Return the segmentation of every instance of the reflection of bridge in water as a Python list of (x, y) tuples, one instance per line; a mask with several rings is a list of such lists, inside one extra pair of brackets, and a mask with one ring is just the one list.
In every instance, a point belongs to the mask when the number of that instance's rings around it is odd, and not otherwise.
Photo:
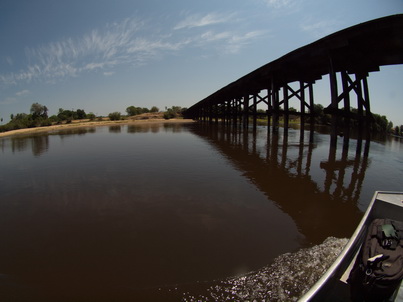
[[(263, 66), (221, 89), (190, 107), (186, 112), (187, 116), (195, 119), (212, 122), (220, 120), (227, 123), (240, 121), (246, 126), (251, 115), (255, 123), (258, 115), (257, 107), (259, 103), (267, 107), (266, 115), (273, 120), (273, 125), (277, 126), (280, 114), (285, 116), (285, 127), (288, 127), (288, 118), (291, 112), (289, 105), (291, 99), (296, 100), (300, 108), (298, 113), (301, 117), (301, 124), (306, 116), (314, 117), (314, 83), (325, 75), (329, 75), (330, 89), (330, 104), (326, 107), (326, 112), (332, 114), (332, 124), (337, 125), (337, 117), (344, 117), (347, 121), (351, 118), (355, 118), (361, 122), (371, 118), (369, 91), (367, 80), (369, 72), (379, 71), (380, 66), (398, 64), (403, 64), (403, 14), (378, 19), (364, 23), (342, 30), (296, 50), (278, 59)], [(350, 93), (354, 92), (356, 96), (357, 104), (357, 113), (352, 113)]]
[[(357, 208), (358, 202), (368, 163), (369, 140), (364, 142), (359, 136), (355, 141), (345, 137), (339, 149), (329, 143), (329, 151), (325, 153), (320, 150), (314, 150), (318, 147), (316, 142), (318, 134), (313, 131), (286, 129), (272, 133), (269, 128), (261, 127), (254, 129), (245, 129), (241, 127), (225, 126), (212, 127), (200, 125), (194, 129), (194, 133), (204, 138), (216, 148), (262, 192), (285, 212), (291, 216), (309, 243), (321, 243), (330, 233), (334, 236), (349, 237), (354, 229), (361, 215)], [(340, 223), (340, 217), (343, 217), (343, 224)], [(322, 150), (323, 142), (319, 144)]]

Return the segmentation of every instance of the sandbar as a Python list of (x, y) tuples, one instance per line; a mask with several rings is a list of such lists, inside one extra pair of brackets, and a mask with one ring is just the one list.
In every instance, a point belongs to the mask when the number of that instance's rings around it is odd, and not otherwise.
[(135, 124), (137, 125), (153, 123), (194, 123), (195, 121), (191, 119), (168, 119), (170, 120), (162, 119), (124, 119), (126, 120), (113, 121), (107, 120), (97, 121), (79, 120), (75, 120), (70, 123), (66, 124), (58, 124), (50, 126), (20, 129), (3, 132), (0, 133), (0, 137), (12, 136), (24, 134), (30, 134), (35, 133), (55, 131), (67, 129), (86, 127), (93, 127), (113, 125), (130, 125)]

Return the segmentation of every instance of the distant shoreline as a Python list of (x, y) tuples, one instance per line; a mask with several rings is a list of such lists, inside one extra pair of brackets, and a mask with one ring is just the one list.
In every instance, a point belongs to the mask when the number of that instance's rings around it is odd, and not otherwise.
[(170, 120), (162, 119), (150, 119), (138, 120), (128, 119), (130, 120), (108, 121), (82, 121), (76, 120), (71, 123), (67, 124), (61, 124), (49, 126), (41, 127), (27, 128), (2, 132), (0, 133), (0, 137), (14, 136), (26, 134), (40, 133), (60, 130), (87, 127), (93, 127), (113, 125), (130, 125), (134, 124), (139, 125), (151, 124), (160, 123), (166, 123), (170, 124), (175, 123), (194, 123), (195, 121), (191, 119), (168, 119)]

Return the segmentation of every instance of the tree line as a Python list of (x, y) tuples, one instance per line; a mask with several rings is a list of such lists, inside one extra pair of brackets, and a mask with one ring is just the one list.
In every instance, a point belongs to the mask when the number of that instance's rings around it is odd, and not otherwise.
[[(29, 114), (23, 113), (11, 114), (9, 123), (0, 126), (0, 132), (28, 128), (48, 126), (64, 123), (70, 123), (74, 120), (84, 120), (82, 119), (94, 120), (98, 117), (92, 112), (86, 113), (83, 109), (71, 110), (60, 108), (56, 115), (48, 116), (48, 108), (44, 105), (37, 103), (32, 103)], [(392, 122), (387, 120), (386, 116), (373, 113), (370, 125), (372, 131), (380, 133), (388, 133), (400, 136), (403, 136), (403, 125), (394, 127)], [(122, 116), (120, 112), (113, 112), (108, 115), (110, 120), (120, 120), (129, 117), (147, 113), (156, 113), (160, 112), (158, 107), (152, 105), (151, 109), (133, 106), (126, 107), (127, 116)], [(331, 124), (331, 115), (325, 113), (324, 107), (320, 104), (314, 104), (314, 114), (315, 122), (319, 124), (326, 125)], [(187, 109), (179, 106), (173, 106), (169, 108), (166, 106), (162, 116), (167, 119), (182, 117)], [(338, 124), (342, 126), (347, 122), (347, 118), (339, 117)], [(352, 128), (358, 127), (358, 121), (353, 119), (349, 121)], [(297, 113), (296, 109), (289, 107), (290, 114)], [(351, 109), (352, 114), (357, 114), (358, 110), (354, 108)], [(258, 113), (263, 116), (265, 111), (259, 108)], [(102, 116), (97, 118), (102, 120)]]
[[(380, 115), (372, 112), (372, 116), (369, 120), (370, 122), (369, 124), (371, 131), (379, 133), (393, 133), (393, 122), (388, 120), (385, 115)], [(318, 123), (326, 125), (331, 123), (331, 114), (326, 114), (323, 106), (319, 104), (315, 104), (314, 107), (315, 118)], [(359, 121), (356, 119), (350, 119), (343, 117), (338, 117), (338, 126), (345, 126), (348, 122), (351, 128), (359, 128)], [(358, 108), (350, 108), (350, 114), (354, 116), (358, 116)], [(364, 113), (364, 119), (365, 117), (365, 111)]]
[(91, 113), (85, 113), (84, 109), (71, 110), (67, 110), (60, 108), (57, 115), (48, 116), (48, 108), (44, 105), (37, 103), (32, 103), (29, 114), (24, 113), (10, 114), (10, 120), (7, 124), (0, 126), (0, 132), (15, 130), (26, 128), (49, 126), (56, 124), (66, 123), (70, 123), (74, 120), (78, 119), (88, 119), (92, 120), (95, 119), (95, 114)]
[[(370, 118), (370, 124), (369, 124), (371, 131), (378, 133), (386, 133), (403, 136), (403, 125), (397, 126), (394, 127), (393, 122), (388, 120), (386, 116), (372, 113), (372, 118)], [(331, 114), (326, 113), (323, 105), (319, 104), (314, 104), (313, 113), (314, 123), (322, 125), (331, 125), (332, 118)], [(342, 127), (348, 124), (352, 128), (359, 128), (359, 121), (353, 118), (348, 120), (346, 117), (339, 116), (337, 122), (338, 126)], [(288, 110), (290, 116), (295, 116), (295, 118), (299, 116), (300, 112), (291, 106)], [(257, 114), (261, 117), (267, 118), (267, 111), (261, 109), (257, 109)], [(351, 116), (358, 116), (358, 109), (354, 108), (351, 108)], [(311, 121), (311, 117), (308, 111), (305, 121), (309, 123)], [(365, 112), (364, 115), (365, 118)]]
[[(150, 109), (144, 107), (144, 108), (132, 106), (130, 106), (126, 108), (126, 112), (128, 116), (132, 116), (139, 115), (145, 113), (157, 113), (159, 112), (159, 108), (155, 106), (154, 106)], [(108, 116), (110, 120), (121, 120), (122, 118), (122, 116), (120, 112), (113, 112), (108, 114)]]
[[(37, 103), (32, 103), (29, 114), (24, 113), (10, 114), (10, 121), (4, 125), (0, 125), (0, 132), (4, 132), (18, 129), (40, 127), (55, 125), (55, 124), (70, 123), (74, 120), (82, 120), (87, 119), (91, 121), (97, 119), (102, 120), (102, 117), (97, 117), (93, 112), (87, 113), (82, 109), (70, 110), (59, 108), (57, 115), (48, 116), (48, 108), (44, 105)], [(133, 116), (146, 113), (159, 113), (159, 108), (153, 105), (151, 109), (132, 106), (126, 108), (127, 116)], [(186, 108), (182, 108), (178, 106), (173, 106), (170, 108), (165, 108), (166, 110), (162, 116), (166, 119), (181, 117)], [(126, 118), (119, 112), (113, 112), (108, 115), (110, 120), (120, 120)]]

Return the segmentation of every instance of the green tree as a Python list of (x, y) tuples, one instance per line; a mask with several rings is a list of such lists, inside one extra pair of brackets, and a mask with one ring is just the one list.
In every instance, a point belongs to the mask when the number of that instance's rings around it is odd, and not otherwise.
[[(372, 116), (373, 116), (373, 120), (372, 127), (374, 131), (379, 132), (387, 132), (388, 130), (389, 123), (385, 115), (382, 116), (378, 114), (373, 113)], [(392, 126), (393, 128), (393, 123)]]
[(48, 118), (48, 119), (50, 123), (58, 123), (59, 121), (59, 117), (58, 119), (57, 115), (53, 115)]
[(95, 120), (95, 116), (96, 117), (94, 113), (91, 112), (86, 115), (88, 119), (92, 120), (90, 121)]
[(77, 119), (77, 113), (71, 110), (65, 110), (61, 108), (59, 108), (59, 110), (58, 115), (57, 115), (61, 122), (62, 121), (72, 121), (73, 119)]
[(320, 116), (323, 115), (324, 108), (323, 105), (319, 104), (314, 104), (314, 108), (313, 109), (314, 113), (316, 116)]
[(47, 107), (38, 103), (33, 103), (31, 106), (30, 112), (32, 115), (33, 119), (36, 119), (40, 117), (45, 118), (49, 117), (48, 116), (47, 113), (48, 109)]
[(132, 106), (130, 106), (126, 108), (126, 111), (129, 116), (133, 116), (137, 114), (136, 107)]
[(87, 115), (84, 110), (80, 109), (77, 109), (76, 113), (77, 117), (77, 119), (83, 119), (87, 118)]
[(126, 108), (126, 111), (129, 116), (132, 116), (137, 115), (142, 113), (142, 108), (133, 106), (130, 106)]
[[(149, 113), (150, 111), (149, 109), (144, 107), (144, 108), (132, 106), (130, 106), (126, 108), (127, 115), (128, 114), (130, 116), (138, 115), (144, 113)], [(157, 109), (158, 111), (158, 108)]]
[(389, 121), (387, 125), (387, 132), (390, 133), (394, 130), (392, 130), (393, 128), (393, 122), (391, 121)]
[(108, 115), (109, 119), (113, 121), (114, 120), (120, 120), (121, 118), (121, 113), (119, 112), (115, 112), (111, 113)]
[(155, 113), (159, 112), (159, 108), (155, 106), (153, 106), (150, 110), (150, 112)]
[(172, 106), (171, 108), (167, 108), (166, 111), (165, 113), (164, 111), (164, 117), (165, 119), (176, 118), (180, 116), (182, 116), (183, 112), (186, 111), (186, 108), (183, 108), (179, 106)]

